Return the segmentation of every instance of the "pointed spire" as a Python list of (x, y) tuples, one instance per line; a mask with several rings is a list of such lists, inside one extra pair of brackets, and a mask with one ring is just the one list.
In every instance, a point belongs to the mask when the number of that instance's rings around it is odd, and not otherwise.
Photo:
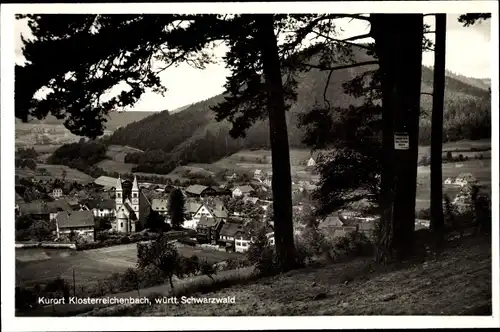
[(120, 174), (117, 180), (116, 190), (122, 190), (122, 184), (120, 176)]
[(134, 191), (138, 191), (139, 189), (136, 176), (135, 174), (134, 177), (132, 189)]

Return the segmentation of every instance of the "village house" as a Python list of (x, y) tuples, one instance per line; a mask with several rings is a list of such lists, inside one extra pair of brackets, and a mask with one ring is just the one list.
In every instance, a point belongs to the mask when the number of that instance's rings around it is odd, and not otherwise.
[(444, 184), (449, 185), (454, 183), (452, 182), (454, 182), (452, 178), (447, 178), (444, 182)]
[(242, 185), (244, 186), (235, 187), (232, 191), (232, 197), (234, 198), (244, 196), (249, 196), (255, 192), (255, 191), (251, 186), (247, 185)]
[(220, 199), (214, 198), (206, 199), (200, 204), (198, 209), (192, 218), (196, 223), (200, 221), (203, 216), (210, 218), (214, 218), (222, 221), (226, 221), (229, 215), (227, 209), (224, 205)]
[(159, 214), (164, 216), (168, 216), (168, 199), (164, 199), (156, 198), (151, 201), (151, 210), (154, 211), (158, 212)]
[(52, 192), (51, 194), (53, 198), (57, 199), (62, 197), (64, 195), (63, 192), (63, 188), (61, 186), (57, 185), (53, 187)]
[(89, 199), (91, 200), (86, 200), (82, 202), (84, 207), (93, 213), (94, 217), (115, 217), (115, 200), (111, 199)]
[(246, 196), (242, 198), (244, 203), (249, 203), (256, 204), (259, 200), (259, 198), (255, 197)]
[(235, 251), (235, 237), (238, 233), (239, 232), (243, 232), (244, 230), (243, 225), (242, 223), (230, 222), (226, 222), (222, 227), (219, 234), (219, 242), (223, 244), (225, 247), (227, 252), (228, 251)]
[(307, 167), (312, 167), (316, 166), (316, 164), (315, 160), (311, 157), (307, 162)]
[(237, 174), (233, 172), (231, 175), (224, 177), (227, 179), (225, 180), (232, 181), (233, 181), (237, 179)]
[(258, 169), (257, 168), (254, 172), (253, 178), (256, 179), (261, 180), (261, 179), (263, 176), (262, 170)]
[(216, 194), (216, 190), (214, 188), (202, 185), (194, 184), (196, 185), (191, 185), (185, 189), (185, 192), (188, 197), (201, 197)]
[(56, 217), (58, 212), (67, 211), (73, 211), (73, 209), (64, 199), (60, 199), (52, 202), (35, 201), (28, 203), (18, 203), (18, 214), (21, 216), (25, 216), (29, 215), (34, 219), (50, 221), (54, 221)]
[(197, 225), (199, 221), (199, 217), (198, 219), (194, 219), (194, 217), (202, 205), (201, 203), (192, 198), (188, 198), (185, 203), (185, 218), (183, 226), (190, 229), (196, 230)]
[[(249, 248), (253, 239), (250, 236), (247, 232), (242, 229), (241, 229), (236, 232), (235, 236), (235, 252), (239, 252), (242, 253), (247, 252)], [(267, 226), (266, 235), (270, 245), (275, 245), (274, 232), (272, 228)]]
[(89, 211), (74, 211), (70, 212), (64, 211), (58, 213), (56, 219), (56, 230), (57, 238), (66, 238), (73, 241), (72, 236), (78, 236), (82, 240), (89, 242), (93, 242), (95, 240), (95, 236), (94, 227), (95, 227), (93, 214)]
[(197, 233), (196, 237), (200, 243), (207, 242), (212, 244), (216, 244), (219, 238), (219, 234), (222, 227), (224, 223), (221, 219), (208, 217), (204, 214), (200, 219), (196, 229)]

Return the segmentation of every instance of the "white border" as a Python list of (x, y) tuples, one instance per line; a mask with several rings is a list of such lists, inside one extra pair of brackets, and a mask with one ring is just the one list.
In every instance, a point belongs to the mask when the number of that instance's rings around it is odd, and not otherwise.
[[(499, 89), (498, 72), (498, 1), (402, 1), (354, 2), (225, 3), (192, 3), (188, 4), (176, 3), (171, 4), (153, 3), (127, 4), (9, 4), (1, 6), (1, 152), (2, 156), (1, 179), (2, 229), (1, 235), (2, 245), (1, 275), (2, 283), (2, 304), (1, 308), (3, 329), (10, 331), (79, 330), (78, 331), (131, 329), (136, 330), (162, 330), (166, 329), (183, 330), (220, 330), (240, 328), (247, 329), (297, 329), (326, 328), (330, 329), (353, 328), (401, 327), (420, 328), (457, 327), (499, 327), (499, 321), (499, 208), (499, 134), (498, 93)], [(391, 317), (387, 316), (292, 317), (213, 317), (148, 317), (145, 325), (144, 318), (138, 317), (123, 319), (123, 317), (95, 318), (91, 317), (53, 318), (14, 318), (13, 287), (15, 278), (14, 265), (14, 213), (14, 194), (14, 161), (14, 106), (13, 102), (14, 70), (14, 14), (23, 13), (185, 13), (276, 13), (283, 12), (286, 7), (286, 13), (296, 13), (337, 12), (347, 13), (406, 12), (444, 12), (449, 13), (492, 12), (492, 59), (491, 63), (492, 77), (492, 167), (493, 237), (492, 253), (493, 261), (493, 317), (402, 316)]]

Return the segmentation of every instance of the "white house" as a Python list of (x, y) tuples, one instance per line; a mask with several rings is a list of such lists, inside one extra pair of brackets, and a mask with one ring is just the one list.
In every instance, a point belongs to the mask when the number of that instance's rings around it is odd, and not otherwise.
[(60, 187), (56, 186), (52, 191), (52, 196), (56, 199), (57, 199), (63, 196), (63, 189)]
[[(238, 231), (237, 231), (234, 237), (235, 245), (235, 252), (239, 252), (244, 253), (244, 252), (248, 251), (249, 248), (251, 244), (252, 240), (244, 231), (240, 230)], [(268, 240), (270, 245), (274, 246), (275, 244), (274, 232), (270, 230), (266, 234), (266, 236)]]
[(86, 201), (83, 205), (85, 208), (93, 212), (94, 217), (111, 217), (115, 216), (115, 200), (111, 199), (94, 199)]
[(312, 167), (316, 166), (316, 164), (315, 160), (311, 157), (307, 162), (307, 167)]
[(164, 216), (168, 215), (168, 199), (162, 199), (156, 198), (151, 200), (151, 210), (158, 212), (159, 214)]
[(234, 188), (232, 192), (232, 197), (235, 198), (235, 197), (248, 196), (252, 193), (254, 192), (254, 190), (251, 186), (247, 185), (245, 185), (243, 186)]
[(444, 182), (444, 184), (451, 185), (449, 184), (453, 184), (453, 179), (451, 178), (447, 178)]

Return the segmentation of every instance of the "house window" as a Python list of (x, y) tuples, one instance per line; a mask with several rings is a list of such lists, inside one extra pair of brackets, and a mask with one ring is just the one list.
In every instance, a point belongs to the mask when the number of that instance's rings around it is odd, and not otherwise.
[(117, 193), (117, 198), (121, 198), (121, 193)]
[(121, 222), (120, 225), (121, 229), (123, 226), (123, 222)]
[(136, 198), (138, 197), (138, 194), (137, 193), (133, 193), (133, 197)]

